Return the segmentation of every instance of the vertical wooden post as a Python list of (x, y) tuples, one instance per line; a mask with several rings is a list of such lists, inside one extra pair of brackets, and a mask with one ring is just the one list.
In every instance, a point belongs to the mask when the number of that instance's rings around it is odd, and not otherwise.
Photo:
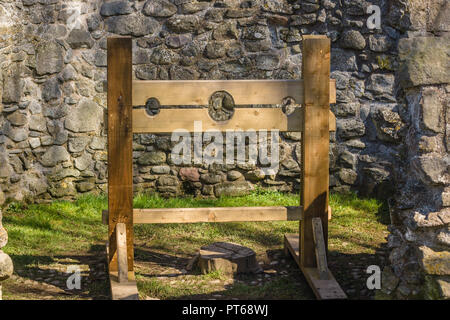
[(302, 75), (304, 82), (303, 126), (302, 141), (302, 165), (301, 204), (305, 210), (300, 226), (300, 264), (302, 268), (316, 267), (316, 262), (312, 223), (314, 217), (320, 217), (322, 222), (325, 246), (327, 250), (328, 236), (328, 200), (329, 178), (329, 100), (330, 88), (329, 84), (330, 72), (330, 40), (325, 36), (303, 36), (303, 45)]
[(129, 37), (108, 38), (107, 47), (107, 71), (108, 93), (107, 101), (108, 107), (108, 176), (109, 244), (109, 265), (110, 271), (118, 271), (116, 232), (116, 223), (124, 223), (126, 227), (127, 255), (129, 273), (133, 271), (134, 260), (133, 241), (133, 216), (132, 211), (133, 205), (132, 140), (132, 41)]

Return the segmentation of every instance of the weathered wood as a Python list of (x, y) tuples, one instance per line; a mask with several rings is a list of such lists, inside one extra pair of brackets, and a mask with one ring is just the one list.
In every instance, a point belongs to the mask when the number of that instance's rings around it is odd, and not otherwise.
[[(302, 207), (296, 207), (294, 206), (290, 207), (275, 207), (275, 213), (272, 209), (273, 207), (261, 207), (270, 209), (262, 209), (271, 211), (271, 217), (266, 217), (266, 219), (274, 219), (272, 220), (262, 220), (265, 221), (301, 221), (302, 217)], [(162, 210), (160, 215), (170, 215), (172, 211), (175, 212), (179, 211), (179, 208), (174, 208), (172, 209), (133, 209), (133, 214), (134, 224), (153, 223), (161, 223), (161, 216), (155, 216), (156, 214), (155, 210)], [(102, 223), (106, 225), (108, 224), (109, 215), (108, 210), (102, 210)], [(328, 206), (328, 219), (331, 220), (332, 218), (332, 210), (330, 206)], [(287, 208), (286, 216), (284, 216), (284, 213), (278, 214), (278, 210), (284, 210), (281, 208)], [(135, 214), (139, 211), (140, 215), (141, 214), (146, 216), (138, 216)], [(211, 208), (196, 208), (202, 210)], [(173, 223), (183, 223), (182, 222), (170, 222)], [(211, 222), (209, 221), (198, 221), (201, 222)], [(148, 211), (150, 212), (142, 212), (142, 210)], [(255, 208), (255, 207), (246, 207), (247, 208)], [(255, 219), (250, 221), (256, 221)], [(218, 222), (217, 220), (212, 222)], [(169, 223), (168, 221), (163, 223)], [(262, 208), (260, 207), (256, 207), (257, 208)]]
[[(239, 222), (262, 221), (297, 221), (301, 219), (302, 213), (302, 207), (289, 206), (287, 207), (223, 207), (201, 208), (172, 208), (150, 209), (133, 209), (133, 218), (134, 224), (142, 224), (181, 223), (217, 222)], [(108, 211), (104, 210), (102, 216), (103, 221), (107, 220)]]
[(316, 268), (312, 268), (302, 267), (300, 262), (299, 239), (299, 234), (286, 234), (284, 238), (285, 247), (285, 251), (290, 252), (294, 260), (300, 267), (308, 283), (312, 289), (317, 299), (321, 300), (336, 299), (346, 299), (347, 297), (345, 293), (339, 285), (330, 270), (328, 270), (327, 279), (325, 280), (320, 279), (319, 273)]
[(330, 88), (327, 82), (330, 75), (330, 40), (325, 37), (305, 37), (303, 41), (303, 88), (305, 103), (302, 109), (304, 113), (303, 120), (302, 146), (301, 150), (302, 154), (301, 204), (304, 209), (303, 219), (300, 225), (301, 242), (301, 267), (316, 267), (315, 251), (313, 237), (312, 218), (319, 216), (322, 220), (325, 246), (327, 247), (328, 221), (328, 197), (329, 175), (329, 92)]
[(304, 275), (311, 288), (312, 288), (314, 293), (319, 300), (330, 300), (347, 299), (346, 295), (333, 275), (328, 269), (327, 279), (321, 279), (318, 270), (315, 268), (310, 268), (304, 267), (301, 268)]
[(317, 267), (319, 274), (321, 280), (326, 280), (328, 276), (327, 256), (326, 253), (324, 240), (323, 236), (323, 232), (321, 218), (316, 217), (312, 219), (313, 235), (315, 248), (316, 258)]
[(300, 255), (299, 248), (300, 248), (299, 241), (299, 234), (285, 234), (284, 237), (284, 249), (285, 253), (290, 253), (295, 262), (300, 266), (300, 262), (299, 259)]
[[(303, 114), (300, 108), (296, 108), (292, 114), (288, 115), (284, 114), (281, 108), (236, 108), (233, 116), (229, 121), (218, 122), (211, 119), (206, 108), (198, 109), (161, 109), (158, 115), (153, 116), (149, 116), (145, 109), (133, 109), (133, 133), (171, 133), (178, 129), (186, 130), (190, 132), (194, 132), (194, 122), (201, 122), (202, 127), (202, 131), (211, 130), (217, 130), (221, 132), (228, 130), (279, 130), (282, 132), (289, 131), (298, 132), (303, 130), (302, 123), (302, 118)], [(334, 115), (330, 110), (329, 115), (330, 131), (336, 131), (336, 124)]]
[(139, 300), (139, 296), (138, 292), (136, 280), (131, 280), (124, 282), (119, 282), (117, 279), (117, 272), (113, 271), (110, 274), (110, 283), (112, 300)]
[[(134, 271), (128, 271), (128, 281), (120, 283), (118, 280), (118, 271), (109, 271), (109, 280), (110, 284), (111, 296), (112, 300), (139, 300), (139, 297)], [(107, 240), (106, 249), (107, 263), (109, 263), (109, 245)]]
[[(298, 104), (302, 104), (304, 100), (303, 80), (148, 80), (150, 81), (135, 80), (133, 83), (133, 105), (138, 106), (145, 105), (149, 98), (157, 98), (161, 105), (208, 105), (209, 99), (214, 92), (219, 91), (225, 91), (232, 95), (236, 105), (269, 104), (281, 104), (284, 98), (289, 97), (293, 98)], [(326, 83), (329, 87), (329, 103), (336, 103), (336, 89), (335, 80), (328, 78)]]
[(109, 262), (110, 271), (117, 271), (117, 252), (115, 235), (116, 223), (121, 222), (126, 224), (128, 264), (128, 270), (132, 272), (134, 263), (133, 238), (133, 224), (132, 205), (133, 199), (132, 180), (133, 176), (132, 171), (132, 49), (131, 38), (109, 38), (107, 43), (108, 49), (107, 53), (108, 65), (107, 75), (108, 85), (108, 95), (107, 99), (108, 107), (108, 196), (109, 222)]
[(117, 250), (118, 272), (118, 282), (122, 283), (128, 281), (128, 270), (127, 253), (126, 230), (126, 225), (123, 223), (116, 223), (116, 234)]
[(237, 244), (225, 242), (217, 242), (200, 248), (198, 259), (198, 265), (202, 273), (205, 274), (215, 271), (219, 271), (229, 275), (243, 273), (259, 273), (263, 271), (256, 259), (256, 253), (251, 249)]

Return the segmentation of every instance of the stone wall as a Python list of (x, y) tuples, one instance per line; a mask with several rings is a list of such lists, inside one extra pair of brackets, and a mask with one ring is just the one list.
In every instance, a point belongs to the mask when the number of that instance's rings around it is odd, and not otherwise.
[[(5, 253), (1, 249), (6, 246), (8, 240), (8, 236), (6, 231), (3, 227), (2, 222), (2, 211), (0, 208), (0, 300), (2, 300), (2, 286), (1, 282), (7, 279), (12, 275), (13, 271), (13, 264), (11, 258)], [(0, 190), (0, 207), (4, 202), (4, 198), (2, 198), (1, 189)]]
[[(385, 13), (389, 8), (385, 1), (337, 0), (289, 1), (285, 0), (219, 1), (162, 0), (148, 1), (74, 1), (41, 0), (6, 1), (1, 0), (0, 10), (5, 18), (1, 22), (1, 57), (0, 184), (8, 198), (46, 200), (58, 198), (71, 198), (80, 193), (106, 191), (105, 113), (106, 103), (106, 38), (113, 35), (133, 35), (134, 57), (134, 77), (138, 79), (301, 79), (301, 34), (327, 34), (332, 40), (332, 77), (337, 80), (337, 104), (331, 106), (337, 117), (337, 134), (331, 134), (331, 187), (338, 191), (358, 189), (364, 194), (384, 196), (392, 190), (393, 168), (399, 157), (403, 125), (394, 91), (394, 70), (396, 66), (396, 43), (401, 33), (401, 27), (383, 25), (382, 30), (368, 30), (366, 8), (370, 4), (379, 4)], [(172, 145), (168, 136), (143, 135), (135, 137), (135, 184), (138, 191), (158, 191), (167, 195), (190, 194), (209, 196), (225, 194), (242, 194), (258, 185), (285, 191), (299, 191), (300, 133), (284, 133), (282, 137), (280, 170), (276, 176), (264, 176), (257, 166), (189, 166), (182, 170), (171, 163), (169, 155)]]
[[(389, 266), (383, 272), (383, 288), (379, 296), (404, 299), (409, 298), (425, 298), (429, 299), (450, 298), (450, 231), (449, 227), (450, 219), (450, 87), (450, 41), (448, 31), (450, 31), (450, 2), (445, 1), (411, 1), (406, 5), (399, 1), (392, 1), (398, 17), (400, 12), (410, 12), (403, 28), (408, 29), (407, 36), (399, 41), (399, 66), (397, 71), (398, 89), (398, 101), (408, 129), (401, 141), (407, 148), (403, 154), (402, 165), (396, 168), (397, 183), (396, 194), (390, 203), (391, 217), (390, 234), (388, 238), (388, 245), (391, 249)], [(393, 19), (389, 22), (396, 25), (403, 20)]]

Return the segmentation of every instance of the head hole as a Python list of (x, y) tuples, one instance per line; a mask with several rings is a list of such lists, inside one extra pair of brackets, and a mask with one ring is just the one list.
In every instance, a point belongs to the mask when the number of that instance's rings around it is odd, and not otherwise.
[(216, 91), (210, 96), (208, 110), (210, 117), (216, 121), (223, 121), (230, 120), (234, 114), (235, 103), (233, 98), (228, 92), (224, 91)]

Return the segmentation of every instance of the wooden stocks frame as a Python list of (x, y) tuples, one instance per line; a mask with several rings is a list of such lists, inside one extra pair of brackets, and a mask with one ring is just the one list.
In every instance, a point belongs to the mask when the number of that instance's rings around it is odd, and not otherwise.
[[(142, 81), (132, 80), (132, 40), (129, 36), (108, 38), (108, 69), (107, 73), (108, 87), (108, 210), (103, 213), (103, 221), (108, 224), (107, 258), (113, 300), (139, 299), (134, 274), (134, 243), (133, 224), (138, 223), (178, 223), (293, 220), (300, 221), (299, 234), (285, 235), (285, 251), (292, 254), (318, 299), (341, 299), (347, 297), (327, 267), (328, 222), (331, 211), (328, 204), (329, 176), (329, 131), (335, 131), (335, 118), (328, 106), (336, 101), (335, 81), (330, 78), (330, 40), (324, 36), (303, 36), (303, 80), (238, 80)], [(202, 121), (203, 130), (214, 129), (221, 131), (259, 129), (302, 132), (301, 160), (302, 164), (300, 205), (295, 207), (188, 208), (184, 209), (133, 209), (133, 162), (132, 147), (133, 133), (169, 133), (177, 129), (194, 130), (193, 121)], [(229, 121), (217, 122), (210, 118), (206, 108), (162, 109), (154, 116), (149, 116), (144, 109), (133, 109), (133, 105), (145, 105), (148, 99), (155, 98), (163, 105), (206, 105), (211, 95), (217, 91), (226, 91), (232, 95), (236, 105), (263, 104), (278, 104), (286, 97), (294, 98), (303, 107), (286, 116), (280, 108), (236, 108), (233, 117)]]

